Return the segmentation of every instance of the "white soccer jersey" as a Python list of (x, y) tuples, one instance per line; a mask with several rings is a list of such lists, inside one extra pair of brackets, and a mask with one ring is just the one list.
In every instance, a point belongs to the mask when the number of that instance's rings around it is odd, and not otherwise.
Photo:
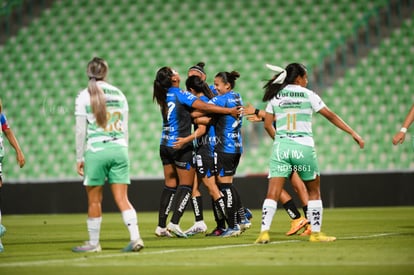
[(322, 100), (317, 94), (310, 90), (301, 86), (290, 84), (280, 91), (277, 97), (275, 97), (269, 101), (266, 108), (266, 112), (269, 113), (274, 114), (276, 118), (276, 131), (275, 142), (285, 138), (292, 140), (304, 145), (314, 146), (314, 143), (312, 131), (312, 114), (319, 111), (326, 106)]
[(96, 120), (92, 112), (90, 101), (90, 95), (87, 89), (82, 90), (78, 95), (76, 99), (75, 112), (75, 116), (85, 116), (87, 121), (86, 138), (88, 144), (101, 141), (112, 140), (120, 144), (127, 145), (125, 138), (128, 114), (128, 104), (125, 96), (119, 89), (103, 81), (98, 81), (97, 84), (101, 87), (105, 94), (106, 98), (106, 103), (108, 122), (105, 129), (97, 125)]

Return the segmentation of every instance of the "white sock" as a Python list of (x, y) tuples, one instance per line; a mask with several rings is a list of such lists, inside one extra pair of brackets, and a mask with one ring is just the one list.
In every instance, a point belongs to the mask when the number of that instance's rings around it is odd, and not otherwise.
[(100, 232), (101, 225), (102, 221), (102, 217), (99, 217), (95, 218), (88, 218), (87, 221), (87, 225), (89, 236), (89, 242), (90, 244), (95, 246), (95, 245), (99, 244)]
[(307, 214), (311, 227), (312, 232), (321, 232), (323, 208), (322, 201), (323, 200), (309, 200), (308, 205), (308, 214)]
[(271, 199), (265, 199), (265, 200), (262, 207), (262, 217), (261, 232), (269, 230), (272, 223), (273, 217), (275, 215), (277, 208), (277, 202)]
[(122, 212), (122, 215), (124, 223), (127, 227), (130, 234), (130, 240), (136, 240), (140, 239), (140, 235), (138, 225), (137, 215), (135, 209), (133, 208)]

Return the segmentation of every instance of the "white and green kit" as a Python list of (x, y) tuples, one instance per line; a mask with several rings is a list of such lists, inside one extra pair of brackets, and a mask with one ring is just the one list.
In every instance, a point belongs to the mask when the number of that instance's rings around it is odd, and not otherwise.
[(274, 115), (276, 119), (276, 133), (269, 165), (269, 178), (274, 177), (289, 177), (292, 172), (296, 171), (303, 180), (310, 180), (315, 179), (319, 172), (312, 131), (312, 118), (313, 112), (317, 112), (326, 106), (321, 98), (314, 92), (306, 88), (296, 85), (290, 84), (281, 90), (276, 97), (269, 101), (266, 108), (266, 112)]
[(98, 126), (90, 105), (90, 95), (87, 89), (82, 90), (78, 95), (76, 99), (75, 113), (76, 117), (76, 140), (77, 162), (85, 161), (84, 170), (85, 174), (84, 181), (84, 185), (92, 186), (104, 184), (106, 179), (110, 183), (130, 183), (129, 170), (128, 145), (128, 104), (125, 96), (119, 89), (103, 81), (98, 81), (97, 83), (105, 93), (108, 122), (105, 128)]

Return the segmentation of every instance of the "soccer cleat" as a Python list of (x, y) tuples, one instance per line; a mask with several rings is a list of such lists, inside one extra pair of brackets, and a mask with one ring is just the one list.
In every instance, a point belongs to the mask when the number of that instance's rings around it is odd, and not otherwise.
[(170, 222), (167, 227), (167, 230), (171, 233), (172, 233), (178, 237), (187, 238), (187, 236), (181, 229), (178, 224), (174, 224)]
[(216, 228), (210, 233), (206, 234), (206, 236), (221, 236), (223, 233), (224, 231), (225, 233), (225, 229), (221, 228)]
[(296, 219), (295, 219), (291, 221), (291, 227), (289, 231), (287, 232), (286, 233), (287, 236), (289, 236), (297, 233), (301, 228), (305, 227), (308, 223), (307, 219), (305, 217), (301, 217)]
[(245, 217), (247, 220), (251, 220), (253, 217), (253, 215), (250, 209), (246, 208), (244, 208), (245, 213)]
[(194, 225), (184, 232), (187, 236), (192, 236), (198, 233), (205, 233), (207, 230), (207, 226), (204, 221), (198, 221), (194, 223)]
[(242, 220), (239, 224), (241, 231), (242, 232), (243, 232), (250, 228), (251, 226), (251, 222), (247, 219), (243, 219), (245, 220)]
[(96, 252), (100, 252), (102, 251), (101, 247), (99, 243), (97, 245), (93, 245), (86, 241), (84, 245), (79, 246), (72, 248), (72, 251), (75, 252), (89, 252), (87, 253)]
[(269, 232), (267, 229), (266, 231), (262, 231), (257, 239), (256, 238), (255, 244), (264, 244), (269, 243), (270, 239)]
[(310, 236), (312, 232), (311, 229), (311, 225), (309, 224), (307, 224), (304, 231), (299, 235), (302, 236)]
[(226, 237), (230, 237), (239, 236), (242, 232), (239, 225), (237, 225), (233, 228), (227, 228), (221, 235), (221, 237), (228, 238)]
[(0, 225), (0, 238), (4, 236), (7, 230), (6, 231), (6, 227), (1, 224)]
[(158, 225), (155, 231), (155, 235), (158, 237), (166, 237), (170, 238), (173, 237), (171, 233), (166, 229), (168, 228), (163, 228), (159, 226)]
[(138, 240), (130, 241), (129, 243), (126, 247), (122, 249), (122, 252), (137, 252), (143, 249), (144, 248), (144, 244), (142, 239), (136, 239)]
[(331, 236), (327, 236), (323, 233), (319, 232), (312, 232), (310, 236), (309, 242), (331, 242), (336, 240), (336, 237)]

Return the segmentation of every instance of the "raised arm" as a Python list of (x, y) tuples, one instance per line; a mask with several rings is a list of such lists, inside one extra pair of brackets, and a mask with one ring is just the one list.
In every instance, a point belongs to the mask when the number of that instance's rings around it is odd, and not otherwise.
[(318, 112), (322, 115), (338, 128), (346, 132), (352, 136), (354, 140), (358, 143), (361, 149), (364, 148), (364, 140), (359, 135), (356, 131), (355, 131), (347, 124), (335, 113), (328, 108), (329, 107), (324, 107)]
[(197, 99), (192, 105), (193, 108), (203, 111), (207, 113), (214, 113), (221, 114), (230, 115), (236, 118), (240, 115), (243, 111), (241, 107), (238, 107), (228, 108), (217, 106), (213, 104), (206, 103), (201, 100)]

